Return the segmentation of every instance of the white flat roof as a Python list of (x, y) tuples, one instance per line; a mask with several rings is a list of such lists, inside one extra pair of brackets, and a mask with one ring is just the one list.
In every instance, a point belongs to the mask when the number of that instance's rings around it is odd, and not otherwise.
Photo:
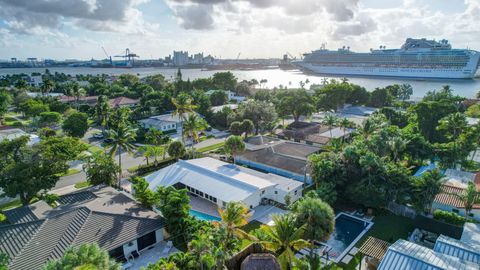
[(239, 166), (223, 162), (209, 157), (190, 160), (181, 160), (176, 163), (151, 174), (145, 177), (149, 184), (149, 188), (154, 190), (159, 186), (170, 186), (180, 182), (223, 201), (240, 201), (248, 197), (252, 194), (259, 190), (271, 187), (287, 190), (291, 190), (303, 184), (300, 182), (279, 176), (263, 173)]

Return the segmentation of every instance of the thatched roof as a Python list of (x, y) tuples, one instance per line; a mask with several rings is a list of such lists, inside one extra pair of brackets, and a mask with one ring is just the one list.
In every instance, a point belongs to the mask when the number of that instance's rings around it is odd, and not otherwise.
[(240, 270), (280, 270), (280, 266), (275, 256), (271, 254), (267, 253), (255, 253), (257, 254), (252, 254), (243, 260)]

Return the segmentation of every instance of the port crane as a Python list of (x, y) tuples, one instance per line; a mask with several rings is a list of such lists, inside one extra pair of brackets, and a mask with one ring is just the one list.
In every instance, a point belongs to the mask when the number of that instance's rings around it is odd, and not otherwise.
[(125, 58), (125, 65), (127, 66), (131, 63), (132, 68), (134, 64), (134, 59), (139, 57), (138, 55), (130, 51), (129, 48), (126, 48), (125, 53), (124, 55), (117, 55), (113, 57)]
[(110, 56), (109, 55), (103, 46), (101, 46), (101, 47), (103, 51), (110, 63), (110, 65), (113, 65), (112, 57)]
[(236, 60), (239, 60), (241, 53), (240, 51), (237, 56)]

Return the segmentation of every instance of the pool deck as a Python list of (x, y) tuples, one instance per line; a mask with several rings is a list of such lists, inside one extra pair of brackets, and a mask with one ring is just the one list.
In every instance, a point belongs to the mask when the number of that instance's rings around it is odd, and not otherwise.
[(190, 195), (190, 201), (191, 209), (195, 211), (219, 218), (218, 207), (217, 205), (209, 201), (202, 198), (196, 197)]

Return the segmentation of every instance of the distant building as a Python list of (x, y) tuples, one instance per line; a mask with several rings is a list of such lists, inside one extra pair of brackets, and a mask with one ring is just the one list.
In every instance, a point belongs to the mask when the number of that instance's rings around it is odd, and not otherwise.
[(42, 76), (38, 75), (39, 76), (31, 76), (29, 81), (28, 82), (28, 83), (30, 86), (39, 87), (43, 84), (43, 80)]
[(192, 64), (203, 64), (204, 59), (203, 54), (204, 53), (198, 53), (193, 55)]
[(240, 103), (244, 101), (247, 98), (243, 96), (237, 96), (235, 92), (228, 90), (207, 90), (209, 91), (205, 92), (205, 95), (209, 96), (213, 94), (213, 93), (217, 91), (221, 91), (225, 92), (226, 95), (228, 100), (232, 100), (236, 102), (236, 103)]
[(125, 107), (134, 107), (138, 105), (139, 101), (138, 99), (133, 99), (126, 97), (118, 97), (109, 100), (109, 103), (112, 108)]
[(176, 66), (183, 66), (189, 64), (189, 60), (188, 51), (174, 51), (173, 54), (173, 65)]
[[(86, 104), (90, 106), (95, 106), (97, 102), (98, 98), (98, 96), (82, 96), (84, 97), (80, 97), (78, 101), (80, 105), (81, 104)], [(65, 96), (59, 96), (59, 101), (63, 103), (73, 103), (77, 102), (76, 97), (63, 95)]]

